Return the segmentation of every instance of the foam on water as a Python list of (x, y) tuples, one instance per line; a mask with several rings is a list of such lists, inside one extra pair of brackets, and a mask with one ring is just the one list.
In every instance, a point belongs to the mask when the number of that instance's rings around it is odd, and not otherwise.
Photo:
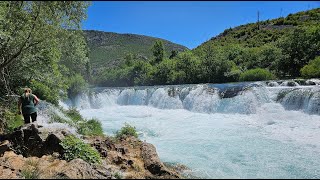
[(281, 106), (274, 106), (274, 104), (268, 104), (260, 108), (256, 114), (214, 114), (196, 113), (181, 109), (169, 110), (165, 110), (143, 106), (122, 106), (99, 109), (89, 109), (80, 111), (86, 118), (96, 117), (102, 121), (104, 131), (108, 134), (113, 134), (123, 126), (125, 122), (135, 126), (140, 133), (140, 138), (155, 145), (162, 161), (181, 163), (190, 167), (195, 175), (206, 178), (319, 178), (320, 174), (319, 170), (320, 164), (320, 145), (319, 141), (320, 135), (320, 121), (319, 116), (311, 115), (306, 117), (304, 113), (297, 111), (286, 112)]
[(192, 169), (192, 174), (203, 178), (320, 178), (320, 117), (318, 113), (319, 102), (318, 87), (304, 87), (299, 90), (292, 91), (295, 87), (260, 87), (251, 87), (237, 92), (235, 96), (228, 98), (221, 98), (218, 90), (204, 85), (199, 86), (174, 88), (170, 87), (164, 87), (144, 89), (138, 89), (130, 88), (116, 91), (112, 97), (105, 91), (100, 92), (101, 96), (108, 96), (108, 101), (103, 102), (104, 106), (97, 108), (81, 104), (77, 107), (91, 107), (81, 109), (81, 114), (86, 118), (97, 118), (102, 122), (103, 130), (108, 134), (113, 134), (122, 127), (126, 122), (136, 127), (139, 133), (140, 138), (155, 145), (162, 161), (183, 164)]

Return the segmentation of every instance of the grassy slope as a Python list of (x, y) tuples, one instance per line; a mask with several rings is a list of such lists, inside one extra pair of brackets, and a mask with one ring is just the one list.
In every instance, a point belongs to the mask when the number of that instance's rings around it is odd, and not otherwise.
[(205, 42), (193, 50), (196, 53), (200, 50), (209, 46), (225, 46), (231, 44), (238, 44), (245, 47), (259, 47), (265, 44), (274, 42), (291, 29), (300, 26), (320, 25), (320, 8), (311, 10), (300, 12), (293, 14), (289, 14), (288, 16), (270, 20), (262, 21), (258, 23), (251, 23), (233, 28), (227, 29), (222, 33), (217, 36), (210, 39), (209, 41)]
[[(151, 49), (156, 40), (160, 40), (157, 38), (147, 36), (131, 34), (122, 34), (107, 32), (95, 31), (91, 30), (89, 31), (84, 31), (90, 51), (89, 56), (91, 62), (94, 69), (115, 67), (115, 66), (122, 62), (126, 54), (126, 53), (130, 53), (137, 54), (148, 59), (153, 57)], [(171, 50), (183, 51), (188, 49), (183, 46), (170, 42), (166, 40), (160, 39), (164, 42), (166, 53), (168, 56), (171, 54)]]

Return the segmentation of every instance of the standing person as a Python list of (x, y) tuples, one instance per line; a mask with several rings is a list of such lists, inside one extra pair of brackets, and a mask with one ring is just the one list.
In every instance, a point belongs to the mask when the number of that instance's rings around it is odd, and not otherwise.
[[(37, 120), (37, 111), (35, 107), (39, 102), (39, 100), (37, 96), (33, 94), (32, 95), (32, 90), (29, 88), (25, 88), (24, 91), (24, 93), (20, 96), (18, 104), (19, 114), (23, 113), (22, 114), (24, 118), (25, 124), (29, 123), (34, 122)], [(32, 122), (30, 119), (31, 116)]]

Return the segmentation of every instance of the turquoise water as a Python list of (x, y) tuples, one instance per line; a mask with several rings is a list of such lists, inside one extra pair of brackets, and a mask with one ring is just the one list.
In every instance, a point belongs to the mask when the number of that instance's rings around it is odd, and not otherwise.
[(141, 139), (154, 144), (161, 160), (165, 162), (184, 164), (191, 169), (188, 173), (203, 178), (320, 178), (320, 116), (316, 114), (310, 114), (297, 110), (293, 111), (286, 110), (285, 105), (274, 101), (279, 89), (266, 88), (252, 91), (227, 99), (221, 99), (214, 93), (207, 93), (197, 88), (187, 93), (183, 101), (179, 102), (177, 98), (168, 96), (165, 90), (156, 90), (149, 98), (149, 103), (142, 102), (148, 94), (141, 91), (126, 91), (129, 95), (118, 92), (99, 93), (91, 103), (101, 101), (105, 103), (91, 105), (85, 104), (88, 98), (82, 98), (81, 105), (81, 114), (87, 118), (95, 117), (101, 121), (106, 134), (112, 135), (127, 123), (136, 127)]

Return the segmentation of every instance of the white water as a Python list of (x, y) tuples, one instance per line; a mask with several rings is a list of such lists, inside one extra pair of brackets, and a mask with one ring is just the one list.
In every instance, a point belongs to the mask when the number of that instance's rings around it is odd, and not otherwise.
[[(81, 114), (86, 118), (97, 118), (102, 122), (104, 131), (108, 134), (113, 134), (127, 123), (136, 127), (140, 134), (140, 138), (155, 145), (162, 161), (167, 162), (184, 164), (190, 168), (193, 175), (204, 178), (320, 178), (320, 135), (319, 86), (299, 87), (303, 89), (287, 93), (282, 99), (276, 102), (277, 97), (279, 93), (292, 87), (260, 87), (252, 88), (246, 91), (240, 91), (236, 97), (220, 99), (217, 89), (211, 89), (205, 86), (183, 87), (177, 87), (172, 95), (172, 87), (164, 87), (141, 89), (128, 88), (123, 90), (115, 89), (107, 89), (92, 96), (83, 95), (77, 98), (75, 105), (81, 109)], [(304, 97), (298, 96), (302, 92), (306, 92)]]

